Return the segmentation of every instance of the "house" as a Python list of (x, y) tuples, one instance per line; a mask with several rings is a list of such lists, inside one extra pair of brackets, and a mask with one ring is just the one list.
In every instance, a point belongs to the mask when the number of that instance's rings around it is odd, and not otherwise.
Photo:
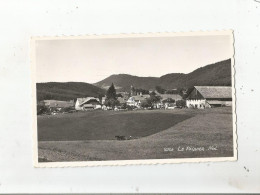
[(166, 109), (169, 109), (167, 108), (172, 107), (176, 105), (176, 101), (181, 100), (182, 100), (182, 97), (178, 94), (162, 94), (161, 98), (162, 96), (161, 102), (163, 103), (163, 107)]
[(138, 95), (132, 96), (126, 101), (127, 105), (132, 106), (138, 107), (139, 108), (141, 107), (141, 103), (145, 101), (151, 96), (149, 95), (145, 94), (147, 95)]
[(50, 108), (54, 108), (59, 109), (63, 108), (74, 107), (74, 102), (73, 100), (67, 101), (51, 100), (43, 100), (43, 103), (44, 105), (49, 107)]
[[(154, 108), (169, 108), (167, 107), (172, 106), (172, 104), (179, 100), (182, 100), (182, 97), (178, 94), (159, 94), (157, 95), (161, 97), (161, 98), (159, 102), (154, 103)], [(166, 100), (170, 100), (170, 99), (174, 101), (175, 102), (170, 102)]]
[(101, 102), (102, 106), (103, 105), (105, 104), (106, 96), (104, 97), (102, 97)]
[(161, 101), (163, 101), (171, 98), (171, 99), (175, 100), (175, 102), (179, 100), (182, 100), (182, 97), (178, 94), (162, 94), (158, 95), (162, 98)]
[(194, 86), (193, 90), (190, 92), (187, 98), (186, 103), (187, 107), (192, 108), (208, 108), (215, 107), (228, 106), (232, 106), (232, 88), (228, 86)]
[(122, 105), (126, 103), (127, 101), (127, 99), (122, 97), (118, 97), (117, 100), (119, 101), (120, 105)]
[(75, 104), (75, 109), (78, 110), (83, 110), (96, 109), (101, 108), (101, 104), (98, 98), (90, 97), (86, 97), (88, 98), (77, 98), (77, 100)]

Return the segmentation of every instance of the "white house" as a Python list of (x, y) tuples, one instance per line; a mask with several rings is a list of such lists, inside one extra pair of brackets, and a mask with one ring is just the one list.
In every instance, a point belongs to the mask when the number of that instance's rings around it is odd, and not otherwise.
[(105, 105), (106, 96), (105, 96), (103, 97), (102, 98), (101, 102), (103, 106), (104, 103)]
[(127, 105), (131, 106), (135, 106), (139, 108), (141, 107), (141, 103), (144, 101), (147, 101), (145, 100), (151, 96), (146, 94), (144, 95), (138, 95), (132, 96), (126, 101)]
[(77, 98), (77, 100), (75, 104), (75, 109), (78, 110), (84, 110), (97, 109), (101, 108), (101, 104), (98, 98), (90, 97), (86, 97), (88, 98)]
[(186, 106), (189, 108), (202, 108), (200, 109), (207, 108), (215, 107), (228, 106), (232, 106), (232, 88), (228, 86), (194, 86), (193, 90), (190, 93), (187, 98), (186, 102)]

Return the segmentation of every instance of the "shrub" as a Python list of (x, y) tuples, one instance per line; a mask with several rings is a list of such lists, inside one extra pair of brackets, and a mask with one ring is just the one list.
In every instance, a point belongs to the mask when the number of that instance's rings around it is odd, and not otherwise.
[(122, 103), (120, 107), (123, 109), (126, 109), (127, 108), (127, 104), (126, 103)]
[(163, 100), (163, 103), (175, 103), (175, 100), (171, 98), (166, 98), (168, 99)]
[(186, 100), (177, 100), (176, 102), (176, 106), (181, 107), (186, 107)]
[(141, 107), (146, 108), (153, 106), (151, 105), (153, 104), (149, 101), (145, 101), (141, 102)]
[(37, 104), (37, 115), (39, 115), (44, 114), (49, 112), (49, 108), (46, 106), (42, 104)]
[(112, 99), (106, 99), (104, 104), (108, 107), (110, 107), (114, 108), (115, 106), (119, 106), (120, 104), (118, 100), (114, 99), (110, 98)]

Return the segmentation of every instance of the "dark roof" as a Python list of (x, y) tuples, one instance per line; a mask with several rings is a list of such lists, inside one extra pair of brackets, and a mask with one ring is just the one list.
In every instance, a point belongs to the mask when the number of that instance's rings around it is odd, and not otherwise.
[(145, 95), (141, 95), (131, 96), (133, 97), (135, 101), (141, 101), (145, 100), (151, 96), (146, 94)]
[(200, 94), (205, 98), (232, 98), (232, 87), (228, 86), (195, 86), (195, 87)]
[(180, 95), (176, 94), (160, 94), (159, 96), (163, 97), (162, 98), (162, 100), (167, 100), (165, 99), (171, 98), (175, 100), (181, 100), (182, 98)]

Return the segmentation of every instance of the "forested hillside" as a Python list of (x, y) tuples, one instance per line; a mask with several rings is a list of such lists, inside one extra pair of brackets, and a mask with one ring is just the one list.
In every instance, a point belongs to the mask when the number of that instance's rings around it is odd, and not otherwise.
[(54, 82), (49, 82), (47, 83), (37, 83), (36, 87), (37, 89), (37, 101), (54, 99), (55, 100), (70, 100), (82, 97), (90, 97), (88, 96), (97, 97), (105, 94), (105, 90), (95, 86), (87, 83), (77, 82), (68, 82), (64, 83)]
[(187, 74), (179, 73), (173, 73), (161, 76), (162, 77), (142, 77), (134, 76), (126, 74), (113, 75), (101, 81), (94, 84), (99, 87), (105, 89), (111, 85), (113, 82), (117, 89), (121, 91), (125, 91), (129, 90), (131, 85), (132, 85), (138, 88), (148, 89), (155, 89), (156, 86), (160, 86), (166, 89), (181, 88), (187, 88), (192, 87), (196, 85), (227, 86), (231, 86), (231, 59), (223, 61), (213, 64), (208, 65), (197, 69), (192, 72)]

